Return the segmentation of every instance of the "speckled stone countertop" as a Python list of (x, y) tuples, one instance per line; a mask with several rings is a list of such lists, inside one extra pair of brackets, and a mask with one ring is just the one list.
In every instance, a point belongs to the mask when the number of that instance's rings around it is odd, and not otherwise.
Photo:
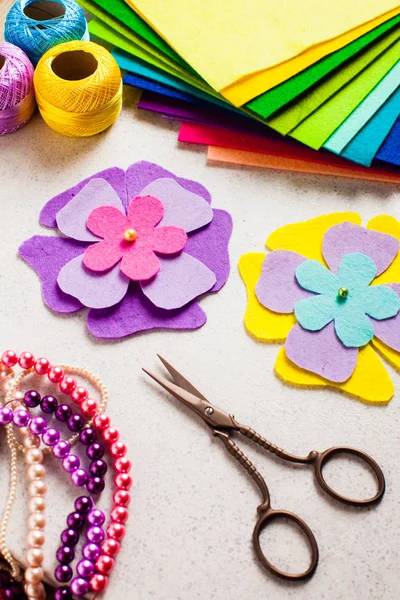
[[(129, 445), (135, 483), (132, 490), (131, 521), (106, 597), (115, 600), (259, 600), (266, 598), (277, 600), (397, 600), (399, 596), (400, 499), (399, 455), (400, 377), (388, 366), (398, 391), (388, 406), (371, 406), (332, 391), (295, 389), (284, 385), (272, 372), (278, 346), (257, 343), (247, 335), (242, 324), (247, 297), (237, 269), (237, 260), (246, 251), (262, 251), (267, 234), (283, 224), (337, 210), (358, 210), (365, 220), (384, 211), (400, 218), (399, 199), (393, 186), (279, 172), (206, 166), (205, 150), (177, 145), (177, 125), (136, 110), (136, 93), (126, 88), (124, 108), (119, 121), (107, 132), (91, 139), (68, 139), (55, 133), (36, 115), (30, 124), (17, 133), (0, 139), (0, 192), (2, 232), (0, 238), (0, 327), (2, 348), (25, 349), (59, 362), (82, 365), (100, 375), (110, 390), (109, 413)], [(178, 175), (200, 181), (212, 192), (214, 206), (231, 211), (235, 225), (230, 247), (231, 276), (221, 292), (201, 300), (209, 322), (196, 332), (154, 332), (111, 343), (98, 343), (87, 332), (83, 315), (57, 316), (43, 305), (37, 275), (16, 256), (19, 243), (40, 231), (38, 213), (46, 200), (95, 172), (116, 165), (124, 168), (141, 159), (157, 162)], [(156, 352), (165, 356), (217, 403), (279, 445), (299, 454), (344, 443), (366, 450), (381, 464), (387, 478), (387, 494), (379, 507), (366, 510), (349, 509), (329, 500), (318, 491), (308, 469), (288, 467), (246, 444), (245, 449), (269, 483), (273, 505), (299, 513), (313, 529), (320, 546), (320, 565), (314, 578), (306, 583), (289, 584), (272, 578), (257, 565), (250, 542), (260, 496), (254, 484), (202, 425), (144, 377), (140, 367), (157, 368)], [(48, 513), (48, 570), (55, 568), (51, 558), (72, 500), (69, 488), (57, 468), (49, 468), (52, 481)], [(291, 556), (293, 566), (305, 566), (303, 542), (277, 526), (268, 534), (274, 556), (285, 567), (285, 556)], [(18, 557), (23, 555), (26, 508), (21, 486), (9, 534), (10, 547)], [(1, 434), (0, 505), (6, 493), (8, 480), (5, 438)], [(365, 475), (351, 471), (352, 483), (369, 484)]]

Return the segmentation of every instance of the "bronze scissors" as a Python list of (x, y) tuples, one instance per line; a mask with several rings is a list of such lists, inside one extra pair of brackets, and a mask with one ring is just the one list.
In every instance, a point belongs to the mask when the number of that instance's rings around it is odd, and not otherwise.
[[(378, 502), (382, 499), (385, 491), (385, 480), (383, 472), (375, 460), (365, 453), (351, 447), (333, 447), (323, 452), (312, 451), (305, 457), (300, 457), (290, 454), (265, 439), (251, 428), (238, 423), (233, 416), (212, 405), (196, 388), (165, 360), (159, 355), (161, 361), (172, 377), (172, 381), (166, 379), (144, 369), (146, 373), (171, 394), (194, 412), (211, 428), (213, 435), (220, 439), (229, 453), (239, 462), (255, 481), (260, 489), (262, 496), (262, 502), (258, 509), (258, 518), (253, 533), (253, 543), (256, 555), (261, 564), (272, 573), (284, 579), (295, 580), (305, 579), (313, 575), (317, 567), (319, 556), (318, 546), (314, 534), (307, 524), (296, 514), (283, 510), (276, 510), (271, 507), (269, 490), (265, 481), (255, 467), (230, 437), (230, 433), (237, 432), (245, 436), (280, 459), (294, 463), (309, 465), (313, 468), (317, 484), (331, 497), (343, 503), (356, 507), (369, 506)], [(275, 519), (288, 519), (295, 523), (303, 532), (309, 543), (311, 554), (311, 561), (309, 566), (303, 573), (287, 573), (274, 566), (266, 557), (261, 549), (260, 538), (261, 532)], [(358, 500), (349, 498), (337, 492), (328, 485), (323, 475), (323, 467), (338, 454), (345, 454), (357, 457), (370, 467), (376, 478), (378, 490), (372, 498)]]

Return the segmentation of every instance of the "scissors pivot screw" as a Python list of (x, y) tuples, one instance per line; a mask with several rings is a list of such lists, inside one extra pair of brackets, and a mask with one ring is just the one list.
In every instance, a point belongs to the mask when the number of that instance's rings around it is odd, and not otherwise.
[(205, 408), (204, 412), (207, 416), (211, 416), (214, 412), (214, 409), (211, 407), (209, 406)]

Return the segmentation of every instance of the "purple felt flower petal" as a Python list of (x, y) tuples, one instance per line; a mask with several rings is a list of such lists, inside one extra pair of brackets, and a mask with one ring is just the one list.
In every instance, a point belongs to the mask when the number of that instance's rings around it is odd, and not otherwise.
[(58, 276), (57, 281), (62, 291), (78, 299), (81, 303), (90, 308), (107, 308), (120, 302), (126, 294), (129, 284), (129, 280), (121, 271), (118, 265), (104, 273), (96, 273), (84, 266), (82, 254), (69, 262), (62, 268)]
[(215, 283), (216, 279), (215, 274), (206, 266), (200, 261), (183, 251), (182, 253), (171, 258), (163, 257), (159, 257), (160, 263), (160, 269), (156, 276), (148, 281), (141, 281), (141, 287), (143, 292), (154, 305), (160, 308), (171, 310), (180, 308), (211, 289)]
[(47, 236), (34, 236), (23, 243), (19, 249), (19, 254), (37, 273), (42, 283), (42, 292), (44, 301), (52, 310), (62, 313), (71, 313), (79, 310), (84, 306), (77, 299), (64, 293), (59, 287), (57, 283), (57, 277), (62, 267), (68, 262), (78, 256), (83, 254), (85, 248), (85, 244), (71, 240), (59, 237)]
[(292, 313), (297, 302), (314, 295), (314, 294), (303, 288), (298, 284), (295, 274), (297, 266), (309, 260), (299, 254), (291, 251), (281, 250), (269, 253), (266, 257), (263, 263), (262, 272), (256, 286), (256, 295), (260, 303), (268, 309), (278, 313)]
[[(196, 329), (206, 322), (205, 314), (193, 298), (207, 291), (217, 291), (225, 283), (229, 273), (228, 241), (232, 230), (232, 218), (224, 211), (211, 211), (211, 195), (200, 183), (179, 177), (157, 165), (143, 161), (130, 166), (126, 173), (118, 168), (107, 169), (88, 178), (50, 200), (42, 210), (40, 221), (43, 226), (58, 228), (65, 234), (80, 239), (50, 238), (34, 237), (21, 246), (21, 256), (36, 269), (43, 283), (43, 294), (50, 307), (61, 312), (70, 312), (81, 309), (85, 305), (89, 307), (88, 326), (93, 335), (104, 339), (120, 338), (136, 332), (154, 329)], [(166, 220), (159, 225), (176, 225), (177, 218), (191, 234), (187, 244), (187, 252), (160, 259), (164, 262), (164, 274), (155, 286), (156, 277), (148, 282), (147, 291), (152, 301), (143, 293), (139, 283), (130, 281), (121, 272), (120, 265), (100, 275), (87, 269), (83, 263), (83, 254), (89, 242), (97, 242), (96, 234), (87, 229), (87, 216), (100, 206), (115, 206), (126, 213), (130, 199), (141, 196), (148, 185), (162, 196), (166, 209)], [(154, 251), (159, 254), (159, 246), (164, 251), (163, 240), (158, 240)]]
[(118, 214), (125, 215), (124, 207), (120, 198), (113, 188), (106, 180), (98, 178), (94, 178), (83, 187), (68, 204), (67, 204), (57, 213), (56, 218), (57, 225), (60, 231), (65, 235), (69, 237), (80, 241), (93, 242), (99, 241), (99, 238), (88, 229), (87, 224), (88, 218), (95, 209), (112, 206), (113, 208), (118, 210)]
[[(374, 327), (374, 335), (385, 344), (394, 350), (400, 352), (400, 311), (397, 315), (391, 318), (383, 320), (379, 320), (371, 319)], [(400, 297), (400, 284), (390, 284), (390, 286)], [(370, 287), (374, 290), (374, 285)]]
[(140, 196), (145, 188), (154, 181), (161, 178), (171, 178), (177, 182), (181, 186), (187, 190), (202, 197), (209, 203), (211, 203), (211, 196), (207, 189), (199, 183), (195, 181), (179, 177), (156, 164), (145, 161), (132, 164), (127, 170), (126, 175), (126, 182), (128, 201), (136, 196)]
[(332, 226), (325, 234), (322, 247), (323, 255), (330, 269), (337, 274), (342, 257), (346, 255), (356, 253), (365, 254), (373, 260), (377, 268), (377, 276), (384, 272), (395, 258), (399, 249), (399, 241), (391, 235), (372, 230), (347, 222)]
[(213, 219), (210, 224), (205, 227), (190, 234), (185, 247), (185, 252), (193, 256), (199, 260), (215, 273), (216, 278), (216, 282), (210, 291), (215, 292), (222, 288), (226, 282), (230, 272), (230, 265), (228, 247), (229, 241), (232, 231), (232, 218), (230, 214), (223, 210), (213, 209)]
[(57, 228), (56, 217), (57, 213), (81, 191), (92, 179), (99, 178), (106, 180), (113, 188), (121, 199), (125, 210), (127, 209), (127, 202), (125, 178), (125, 172), (121, 169), (117, 167), (113, 167), (92, 175), (75, 186), (61, 193), (50, 200), (43, 208), (40, 215), (40, 223), (46, 227), (53, 228)]
[(141, 195), (145, 196), (149, 195), (157, 198), (162, 202), (164, 210), (164, 215), (158, 226), (173, 225), (183, 229), (187, 232), (193, 231), (210, 223), (213, 217), (213, 212), (209, 203), (202, 197), (184, 188), (175, 180), (171, 178), (163, 178), (152, 182), (141, 191)]
[(122, 301), (114, 307), (100, 310), (90, 310), (87, 321), (89, 330), (94, 336), (104, 339), (116, 339), (125, 337), (138, 332), (159, 329), (192, 330), (201, 327), (206, 321), (206, 315), (197, 303), (192, 303), (179, 310), (165, 310), (155, 307), (141, 292), (139, 285), (131, 283), (128, 292)]
[(319, 375), (332, 382), (341, 383), (347, 380), (353, 373), (356, 366), (358, 355), (358, 348), (346, 348), (340, 341), (336, 335), (333, 323), (329, 323), (325, 328), (317, 332), (313, 332), (305, 330), (298, 324), (293, 327), (288, 336), (285, 345), (286, 356), (299, 367)]

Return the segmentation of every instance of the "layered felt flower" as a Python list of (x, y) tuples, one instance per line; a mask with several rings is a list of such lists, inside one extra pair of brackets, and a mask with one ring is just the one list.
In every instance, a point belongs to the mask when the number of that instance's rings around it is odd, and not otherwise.
[(241, 257), (239, 268), (248, 292), (248, 305), (245, 318), (246, 329), (259, 340), (266, 341), (285, 341), (285, 346), (279, 352), (275, 366), (276, 372), (286, 381), (295, 385), (314, 386), (333, 386), (367, 401), (388, 402), (394, 393), (392, 382), (376, 350), (395, 366), (400, 368), (400, 223), (392, 217), (380, 216), (371, 220), (364, 229), (361, 225), (361, 217), (355, 213), (335, 213), (304, 222), (285, 226), (274, 232), (266, 241), (270, 254), (249, 253)]
[(71, 313), (89, 307), (88, 326), (92, 334), (101, 338), (119, 338), (141, 331), (158, 328), (193, 329), (202, 326), (207, 318), (195, 299), (208, 291), (218, 291), (225, 283), (229, 273), (228, 243), (232, 229), (232, 220), (227, 212), (211, 208), (209, 192), (197, 182), (180, 178), (152, 163), (141, 162), (133, 165), (126, 171), (116, 168), (107, 169), (87, 179), (49, 201), (42, 210), (40, 220), (42, 225), (60, 230), (59, 236), (35, 236), (22, 244), (18, 252), (37, 272), (41, 280), (44, 300), (52, 310), (62, 313)]

